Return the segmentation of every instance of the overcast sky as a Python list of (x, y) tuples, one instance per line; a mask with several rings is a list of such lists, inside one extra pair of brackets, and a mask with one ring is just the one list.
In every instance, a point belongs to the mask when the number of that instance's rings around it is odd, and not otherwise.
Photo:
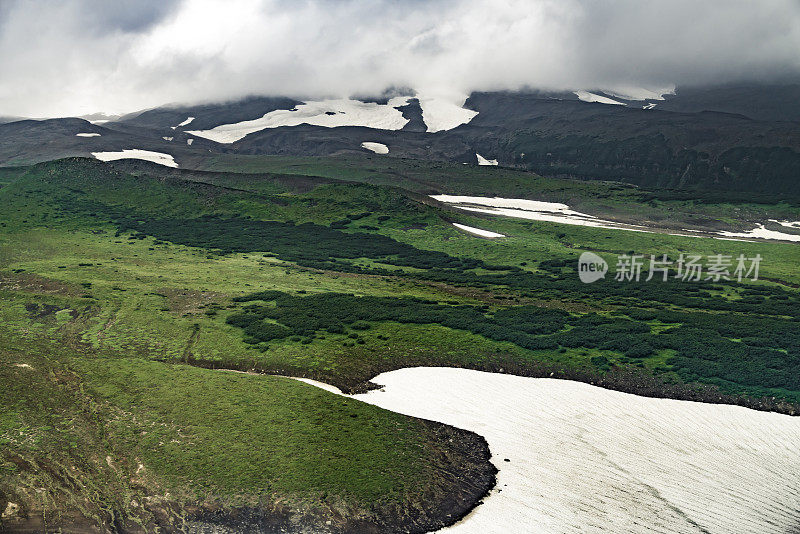
[(390, 86), (411, 87), (428, 94), (457, 95), (476, 90), (517, 89), (527, 87), (570, 89), (640, 86), (651, 88), (743, 80), (786, 79), (800, 75), (800, 0), (276, 0), (0, 0), (0, 115), (44, 117), (74, 115), (96, 112), (121, 113), (169, 103), (233, 99), (250, 93), (310, 97), (378, 94)]

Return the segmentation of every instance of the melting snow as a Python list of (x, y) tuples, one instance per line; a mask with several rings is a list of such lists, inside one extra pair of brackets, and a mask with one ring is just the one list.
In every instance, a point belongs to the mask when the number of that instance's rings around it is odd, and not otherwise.
[(773, 219), (769, 219), (769, 221), (777, 223), (784, 227), (800, 229), (800, 221), (781, 221)]
[(645, 231), (641, 228), (600, 219), (591, 215), (571, 210), (566, 204), (520, 199), (515, 199), (446, 195), (433, 195), (432, 198), (442, 202), (453, 204), (458, 208), (468, 211), (512, 217), (576, 225), (606, 228), (627, 229)]
[[(800, 235), (790, 234), (766, 229), (763, 224), (758, 224), (755, 228), (747, 232), (734, 232), (720, 231), (719, 234), (724, 236), (735, 237), (755, 238), (773, 240), (785, 240), (789, 241), (800, 242)], [(786, 227), (794, 227), (788, 224), (787, 223)]]
[[(431, 198), (453, 205), (462, 210), (480, 213), (533, 220), (573, 225), (654, 233), (664, 233), (648, 227), (606, 220), (587, 214), (572, 210), (565, 204), (532, 200), (449, 195), (432, 195)], [(692, 237), (715, 237), (719, 239), (742, 238), (756, 238), (777, 240), (800, 241), (800, 236), (765, 229), (763, 225), (759, 225), (755, 230), (740, 233), (721, 231), (717, 233), (718, 237), (714, 235), (700, 233), (693, 230), (681, 230), (688, 233), (666, 233), (673, 235)]]
[(400, 130), (409, 122), (396, 107), (405, 105), (410, 97), (396, 97), (383, 104), (346, 99), (315, 101), (309, 101), (299, 105), (293, 110), (278, 110), (272, 111), (257, 119), (218, 126), (209, 130), (188, 131), (188, 133), (222, 143), (232, 143), (241, 139), (247, 135), (264, 129), (307, 124), (326, 127), (357, 126), (388, 130)]
[(493, 160), (489, 160), (481, 156), (480, 154), (476, 153), (477, 161), (478, 161), (478, 165), (483, 166), (497, 166), (498, 164), (498, 160), (494, 159)]
[(626, 100), (640, 101), (649, 100), (664, 100), (664, 95), (668, 94), (675, 95), (675, 84), (670, 86), (654, 89), (649, 89), (641, 87), (631, 86), (625, 86), (608, 89), (604, 89), (603, 92), (618, 98)]
[(506, 237), (505, 235), (481, 229), (476, 228), (461, 224), (457, 223), (452, 223), (455, 227), (470, 233), (484, 237), (491, 238), (495, 238)]
[(76, 136), (81, 137), (98, 137), (102, 135), (98, 133), (97, 133), (77, 133)]
[(362, 142), (361, 147), (371, 151), (377, 154), (389, 154), (389, 148), (385, 144), (374, 142)]
[(173, 137), (170, 137), (164, 136), (161, 138), (167, 141), (172, 141), (173, 139)]
[(626, 104), (597, 94), (585, 91), (575, 91), (574, 94), (581, 100), (586, 102), (619, 105), (625, 106)]
[(657, 104), (653, 103), (648, 103), (642, 107), (642, 109), (647, 110), (649, 110), (655, 108)]
[(306, 383), (335, 394), (343, 396), (347, 396), (340, 389), (335, 386), (331, 385), (311, 379), (307, 378), (299, 377), (286, 377)]
[(463, 94), (456, 97), (446, 98), (435, 96), (421, 96), (417, 95), (422, 111), (422, 116), (429, 133), (448, 130), (469, 122), (479, 113), (476, 111), (470, 110), (463, 107), (467, 97)]
[(96, 158), (102, 161), (111, 161), (123, 159), (138, 159), (145, 160), (171, 167), (179, 167), (172, 155), (151, 151), (136, 149), (127, 149), (122, 151), (110, 152), (93, 152), (92, 155)]
[(629, 532), (727, 534), (733, 532), (763, 533), (788, 532), (797, 526), (800, 511), (800, 418), (751, 410), (734, 406), (641, 397), (571, 381), (523, 377), (449, 368), (409, 368), (382, 374), (371, 380), (385, 387), (353, 398), (393, 411), (474, 431), (487, 439), (495, 466), (499, 469), (496, 488), (471, 514), (442, 533), (610, 533)]

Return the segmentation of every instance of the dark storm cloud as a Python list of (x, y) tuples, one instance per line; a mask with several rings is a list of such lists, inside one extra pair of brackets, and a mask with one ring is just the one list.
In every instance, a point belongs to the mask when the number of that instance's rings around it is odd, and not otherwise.
[(227, 99), (254, 93), (279, 94), (306, 97), (378, 93), (389, 86), (403, 86), (455, 99), (472, 90), (514, 89), (536, 87), (555, 89), (605, 88), (622, 92), (642, 87), (657, 90), (675, 84), (702, 84), (744, 80), (785, 79), (800, 76), (800, 3), (796, 0), (679, 0), (665, 1), (621, 0), (337, 0), (143, 0), (119, 2), (84, 0), (0, 0), (0, 114), (43, 116), (86, 113), (94, 111), (121, 112), (167, 103)]

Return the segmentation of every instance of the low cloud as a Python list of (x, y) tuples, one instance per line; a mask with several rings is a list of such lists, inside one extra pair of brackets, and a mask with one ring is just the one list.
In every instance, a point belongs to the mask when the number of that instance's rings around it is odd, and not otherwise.
[(119, 113), (175, 102), (184, 103), (230, 99), (250, 94), (264, 94), (315, 97), (381, 93), (386, 87), (411, 87), (428, 94), (457, 97), (471, 91), (531, 88), (559, 89), (644, 87), (654, 89), (676, 85), (796, 79), (800, 73), (800, 4), (795, 0), (679, 0), (652, 2), (637, 0), (361, 0), (223, 0), (95, 2), (87, 0), (5, 0), (0, 6), (0, 115), (51, 116), (78, 115), (97, 111)]

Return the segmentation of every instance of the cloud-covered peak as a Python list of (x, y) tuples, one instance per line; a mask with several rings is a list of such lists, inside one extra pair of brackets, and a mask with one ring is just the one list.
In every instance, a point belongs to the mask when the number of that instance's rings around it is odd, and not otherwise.
[(100, 3), (83, 0), (7, 0), (0, 7), (0, 115), (57, 116), (96, 112), (121, 113), (171, 102), (195, 102), (231, 99), (250, 94), (287, 95), (300, 98), (341, 98), (356, 94), (380, 94), (388, 87), (410, 87), (425, 95), (463, 95), (475, 90), (535, 88), (569, 90), (616, 88), (622, 96), (628, 88), (656, 88), (745, 80), (786, 79), (800, 75), (800, 4), (794, 0), (727, 0), (647, 2), (636, 0), (523, 0), (337, 1), (237, 0), (147, 1)]

